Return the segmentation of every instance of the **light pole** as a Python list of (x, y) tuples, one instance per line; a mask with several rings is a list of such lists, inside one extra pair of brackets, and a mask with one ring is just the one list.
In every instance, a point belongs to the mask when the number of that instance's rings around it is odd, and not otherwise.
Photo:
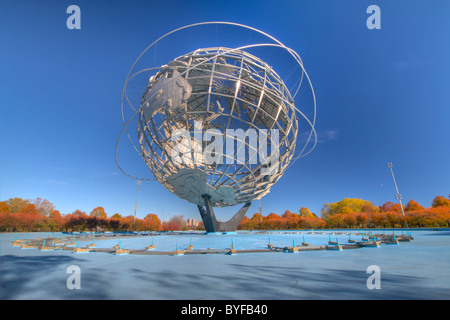
[(133, 227), (133, 231), (137, 230), (136, 229), (135, 225), (136, 213), (138, 207), (137, 205), (138, 201), (139, 187), (141, 185), (141, 181), (138, 181), (137, 184), (137, 190), (136, 203), (134, 208), (134, 212)]
[[(398, 187), (396, 183), (395, 177), (393, 171), (393, 165), (390, 161), (388, 164), (387, 162), (387, 167), (390, 169), (393, 179), (395, 187), (397, 193), (396, 193), (395, 197), (399, 202), (401, 210), (403, 217), (405, 217), (402, 201), (402, 196), (399, 192)], [(407, 224), (406, 220), (404, 221), (407, 228), (408, 228), (408, 224)]]

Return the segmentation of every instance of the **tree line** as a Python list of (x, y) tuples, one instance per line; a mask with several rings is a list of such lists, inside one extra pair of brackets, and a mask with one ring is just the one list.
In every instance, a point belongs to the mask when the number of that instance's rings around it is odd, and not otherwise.
[(349, 198), (333, 203), (325, 203), (322, 209), (320, 218), (316, 214), (309, 212), (308, 208), (301, 208), (299, 213), (293, 213), (287, 209), (281, 216), (274, 213), (264, 216), (256, 213), (250, 218), (244, 217), (238, 229), (245, 230), (249, 229), (258, 230), (314, 229), (326, 228), (331, 229), (395, 228), (402, 228), (406, 226), (411, 228), (450, 227), (450, 194), (448, 199), (442, 196), (437, 196), (433, 199), (431, 207), (425, 208), (415, 201), (411, 199), (406, 206), (402, 209), (398, 203), (393, 203), (389, 201), (380, 206), (375, 205), (369, 201), (361, 199)]
[[(266, 216), (256, 213), (251, 218), (243, 217), (238, 230), (277, 230), (300, 229), (345, 228), (400, 228), (406, 225), (413, 228), (434, 227), (450, 227), (450, 194), (449, 197), (437, 196), (433, 199), (431, 207), (425, 208), (415, 201), (411, 199), (402, 210), (399, 203), (387, 202), (380, 206), (376, 206), (371, 202), (363, 199), (349, 198), (333, 203), (325, 203), (320, 213), (320, 217), (304, 206), (297, 213), (287, 210), (281, 215), (272, 212)], [(204, 230), (202, 223), (197, 227), (189, 226), (183, 216), (175, 215), (168, 221), (161, 221), (156, 214), (149, 213), (143, 219), (135, 218), (131, 215), (125, 216), (116, 213), (109, 217), (102, 206), (96, 207), (89, 214), (78, 209), (69, 214), (61, 214), (52, 203), (45, 199), (38, 198), (34, 200), (18, 198), (12, 198), (6, 201), (0, 201), (0, 232), (67, 231), (170, 231), (194, 229)]]
[(12, 198), (8, 200), (0, 202), (0, 232), (7, 232), (58, 231), (70, 232), (71, 231), (131, 231), (135, 230), (140, 231), (149, 231), (162, 230), (162, 223), (156, 214), (149, 213), (142, 219), (138, 218), (134, 219), (134, 216), (130, 215), (123, 217), (117, 213), (108, 218), (104, 208), (102, 207), (97, 207), (92, 210), (89, 215), (85, 212), (78, 209), (69, 214), (61, 214), (50, 201), (39, 198), (34, 200), (18, 198)]

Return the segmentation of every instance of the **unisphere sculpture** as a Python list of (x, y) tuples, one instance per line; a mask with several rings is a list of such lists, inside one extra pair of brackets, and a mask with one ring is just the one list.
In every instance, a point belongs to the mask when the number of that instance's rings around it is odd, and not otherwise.
[[(197, 205), (207, 232), (235, 231), (250, 205), (252, 200), (261, 199), (281, 177), (293, 159), (296, 146), (299, 126), (298, 114), (307, 120), (311, 127), (309, 137), (296, 159), (304, 155), (305, 147), (313, 137), (314, 144), (308, 153), (314, 148), (316, 137), (314, 128), (315, 116), (315, 99), (314, 104), (314, 118), (312, 122), (295, 107), (293, 97), (280, 77), (269, 65), (244, 49), (256, 46), (275, 46), (287, 50), (301, 66), (303, 75), (309, 80), (297, 54), (268, 35), (276, 44), (251, 45), (235, 49), (222, 47), (202, 48), (181, 56), (158, 68), (156, 73), (152, 75), (142, 96), (140, 105), (133, 114), (138, 116), (137, 129), (140, 153), (155, 178), (168, 190), (181, 198)], [(223, 207), (244, 204), (238, 213), (228, 222), (217, 222), (212, 207)], [(126, 98), (126, 84), (130, 79), (131, 70), (124, 88)], [(243, 27), (262, 32), (249, 27), (237, 25)]]

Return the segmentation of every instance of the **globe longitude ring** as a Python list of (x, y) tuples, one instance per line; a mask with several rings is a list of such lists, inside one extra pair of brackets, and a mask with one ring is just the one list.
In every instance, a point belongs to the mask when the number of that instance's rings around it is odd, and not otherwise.
[[(124, 125), (121, 135), (126, 132), (133, 146), (143, 159), (155, 178), (168, 190), (181, 198), (197, 205), (207, 232), (234, 231), (253, 200), (263, 198), (294, 161), (312, 151), (317, 141), (314, 127), (315, 121), (315, 97), (310, 80), (297, 53), (274, 38), (254, 28), (228, 22), (206, 22), (183, 27), (170, 32), (153, 43), (140, 55), (129, 72), (122, 95), (122, 113)], [(127, 83), (143, 70), (132, 74), (133, 68), (145, 52), (163, 38), (179, 30), (205, 24), (228, 24), (253, 30), (266, 36), (276, 43), (252, 44), (235, 48), (215, 47), (201, 48), (174, 59), (163, 66), (144, 69), (157, 71), (149, 79), (138, 108), (134, 107), (128, 98)], [(285, 49), (301, 67), (302, 73), (298, 86), (293, 97), (279, 75), (264, 61), (245, 50), (257, 47), (275, 47)], [(314, 114), (311, 120), (295, 106), (294, 98), (298, 93), (305, 76), (307, 80), (313, 97)], [(219, 222), (215, 219), (213, 207), (223, 207), (244, 204), (241, 210), (228, 222)], [(298, 140), (299, 116), (311, 127), (299, 153), (294, 155)], [(126, 129), (131, 119), (138, 115), (137, 128), (137, 147)], [(123, 106), (125, 100), (135, 112), (125, 123)], [(117, 142), (116, 149), (116, 162), (120, 169), (117, 159)]]

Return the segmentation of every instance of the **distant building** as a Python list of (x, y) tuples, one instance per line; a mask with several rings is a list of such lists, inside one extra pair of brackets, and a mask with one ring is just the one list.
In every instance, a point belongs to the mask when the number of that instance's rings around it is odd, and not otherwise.
[(199, 222), (195, 220), (197, 219), (190, 218), (188, 220), (187, 218), (187, 223), (189, 227), (198, 227), (199, 223)]

